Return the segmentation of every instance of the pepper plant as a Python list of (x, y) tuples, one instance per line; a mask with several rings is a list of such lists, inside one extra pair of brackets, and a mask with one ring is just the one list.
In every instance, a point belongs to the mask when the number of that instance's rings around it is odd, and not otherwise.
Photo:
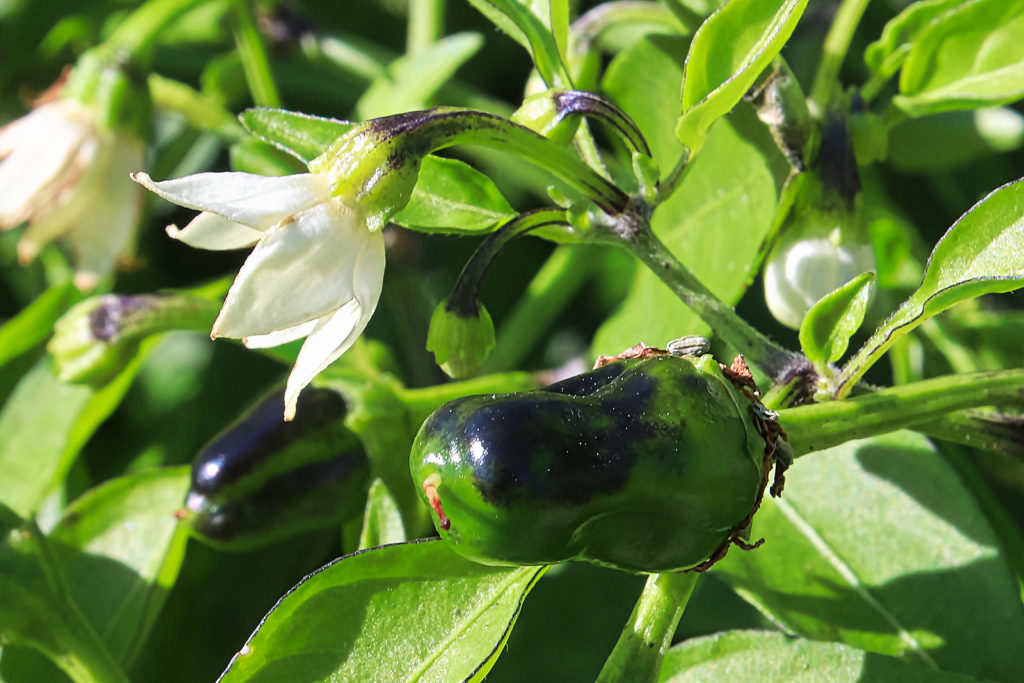
[[(1011, 654), (1024, 638), (1024, 312), (1012, 293), (1024, 284), (1024, 1), (768, 0), (366, 2), (359, 9), (280, 1), (202, 0), (78, 3), (60, 0), (51, 25), (26, 2), (0, 7), (3, 56), (0, 144), (0, 316), (0, 679), (10, 681), (598, 680), (602, 681), (1021, 680), (1024, 666)], [(41, 95), (26, 115), (23, 93)]]

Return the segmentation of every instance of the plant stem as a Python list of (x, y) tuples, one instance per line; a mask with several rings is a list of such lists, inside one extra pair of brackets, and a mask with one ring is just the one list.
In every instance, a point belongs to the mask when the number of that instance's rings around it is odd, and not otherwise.
[(149, 74), (148, 83), (153, 102), (162, 109), (174, 111), (184, 116), (191, 126), (209, 132), (230, 143), (235, 143), (246, 139), (248, 135), (235, 116), (226, 110), (220, 103), (185, 84), (156, 74)]
[(889, 388), (854, 398), (779, 410), (779, 419), (789, 436), (788, 441), (796, 456), (824, 449), (852, 440), (915, 426), (967, 408), (1008, 404), (1019, 405), (1024, 401), (1024, 368), (945, 376)]
[(843, 0), (838, 10), (824, 42), (821, 60), (815, 75), (809, 103), (812, 107), (812, 112), (820, 121), (823, 117), (838, 81), (839, 72), (848, 50), (854, 33), (867, 6), (869, 0)]
[(714, 296), (668, 249), (657, 237), (646, 222), (633, 226), (633, 230), (616, 230), (618, 244), (629, 249), (642, 261), (685, 303), (712, 328), (714, 334), (743, 354), (748, 363), (756, 366), (776, 382), (810, 367), (806, 359), (777, 345), (737, 315), (733, 309)]
[(597, 679), (597, 683), (627, 682), (632, 683), (654, 682), (658, 680), (663, 659), (700, 574), (691, 572), (654, 574), (649, 576), (640, 597), (611, 654), (605, 663)]
[[(602, 176), (562, 146), (527, 128), (501, 117), (481, 111), (451, 107), (438, 107), (429, 110), (409, 112), (373, 120), (362, 133), (368, 137), (361, 144), (373, 147), (372, 153), (357, 155), (339, 155), (333, 148), (317, 159), (324, 160), (324, 167), (315, 167), (316, 159), (310, 167), (313, 171), (331, 173), (336, 177), (377, 179), (380, 162), (394, 149), (407, 157), (426, 154), (455, 145), (479, 144), (518, 154), (532, 163), (548, 171), (591, 200), (607, 213), (613, 215), (623, 210), (628, 203), (628, 196), (613, 183)], [(343, 136), (337, 144), (351, 144), (352, 140)]]
[(494, 393), (506, 393), (536, 389), (539, 383), (531, 373), (523, 372), (509, 372), (481, 376), (467, 380), (446, 383), (428, 387), (396, 390), (399, 397), (409, 411), (411, 424), (419, 425), (435, 410), (445, 403), (455, 399), (470, 395)]
[(566, 212), (562, 209), (536, 209), (521, 214), (510, 220), (488, 236), (480, 245), (466, 264), (458, 277), (447, 305), (447, 311), (467, 318), (476, 316), (479, 286), (497, 255), (515, 239), (530, 231), (546, 226), (567, 224)]
[(444, 13), (444, 0), (410, 0), (407, 28), (406, 50), (409, 55), (423, 50), (435, 42), (443, 35)]
[(234, 8), (235, 21), (234, 30), (235, 43), (243, 68), (247, 82), (255, 104), (261, 107), (280, 107), (281, 101), (272, 73), (264, 44), (252, 15), (248, 0), (236, 0)]

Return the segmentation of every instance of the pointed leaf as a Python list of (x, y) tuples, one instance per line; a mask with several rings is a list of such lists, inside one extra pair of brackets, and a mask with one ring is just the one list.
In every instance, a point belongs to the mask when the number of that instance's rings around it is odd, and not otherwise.
[(187, 534), (173, 514), (181, 507), (189, 485), (189, 467), (181, 467), (124, 476), (110, 481), (88, 492), (69, 506), (50, 536), (55, 555), (67, 580), (70, 594), (116, 659), (124, 663), (144, 641), (174, 583), (183, 560)]
[(556, 42), (546, 22), (550, 21), (550, 17), (538, 18), (525, 3), (516, 0), (468, 0), (471, 4), (497, 26), (522, 45), (529, 52), (540, 75), (547, 85), (551, 87), (558, 85), (565, 87), (571, 84), (557, 48)]
[(461, 161), (431, 156), (423, 158), (418, 179), (409, 202), (404, 209), (393, 217), (392, 221), (407, 228), (425, 232), (476, 234), (490, 231), (517, 214), (488, 177)]
[(962, 4), (964, 0), (923, 0), (911, 4), (886, 24), (880, 37), (865, 49), (864, 60), (871, 71), (885, 78), (892, 76), (902, 65), (916, 40), (928, 25), (938, 20), (946, 12)]
[(402, 517), (397, 504), (383, 480), (377, 478), (371, 485), (368, 492), (362, 530), (359, 542), (359, 550), (367, 548), (404, 542), (406, 538)]
[(704, 22), (695, 34), (688, 53), (682, 89), (682, 114), (676, 126), (676, 135), (690, 150), (691, 156), (697, 153), (703, 145), (711, 125), (735, 106), (781, 49), (792, 33), (807, 4), (807, 0), (732, 0)]
[(466, 32), (446, 37), (417, 52), (399, 57), (389, 65), (386, 72), (374, 80), (363, 94), (356, 105), (357, 117), (363, 120), (424, 108), (437, 90), (449, 80), (462, 65), (478, 52), (483, 43), (481, 34)]
[(825, 643), (790, 637), (782, 633), (762, 631), (730, 631), (684, 641), (667, 652), (659, 680), (663, 683), (730, 683), (734, 681), (755, 680), (761, 683), (782, 683), (824, 681), (843, 683), (869, 680), (875, 683), (968, 683), (978, 679), (966, 675), (941, 672), (917, 666), (893, 657), (873, 653), (836, 643)]
[(378, 547), (340, 558), (307, 577), (278, 602), (229, 665), (221, 680), (230, 683), (234, 681), (407, 680), (481, 680), (502, 650), (528, 591), (545, 571), (545, 567), (489, 567), (470, 562), (453, 553), (441, 540)]
[(338, 138), (350, 129), (354, 124), (346, 121), (271, 108), (256, 108), (244, 111), (239, 117), (243, 125), (255, 136), (294, 156), (302, 162), (307, 163), (318, 156)]
[(1024, 178), (1007, 184), (993, 191), (961, 216), (938, 242), (929, 259), (923, 280), (919, 288), (885, 321), (843, 369), (837, 390), (839, 396), (844, 396), (866, 370), (900, 338), (925, 320), (964, 300), (985, 294), (1010, 292), (1024, 286)]
[(965, 109), (1011, 102), (1024, 96), (1024, 43), (1020, 39), (1024, 26), (1024, 0), (976, 0), (962, 3), (923, 30), (915, 42), (902, 68), (900, 79), (900, 95), (892, 99), (895, 105), (911, 116), (919, 116), (954, 109)]
[(1000, 655), (1024, 641), (1024, 613), (1018, 583), (1001, 552), (998, 537), (967, 488), (924, 436), (909, 432), (896, 433), (854, 442), (800, 458), (787, 473), (784, 495), (778, 499), (766, 498), (754, 519), (752, 538), (765, 537), (765, 545), (751, 552), (732, 552), (714, 568), (744, 597), (793, 633), (817, 640), (836, 641), (878, 653), (898, 656), (917, 666), (1000, 680), (1020, 680), (1024, 674), (1024, 660)]
[(828, 294), (816, 303), (806, 315), (801, 325), (799, 336), (801, 347), (807, 358), (817, 365), (825, 365), (836, 361), (845, 353), (851, 336), (858, 330), (863, 321), (871, 296), (875, 276), (873, 272), (865, 272)]

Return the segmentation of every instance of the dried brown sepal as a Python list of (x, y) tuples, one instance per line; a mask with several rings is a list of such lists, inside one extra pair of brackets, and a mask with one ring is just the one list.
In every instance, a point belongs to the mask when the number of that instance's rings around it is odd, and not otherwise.
[(599, 368), (609, 363), (620, 360), (631, 359), (642, 359), (654, 356), (666, 355), (670, 354), (667, 350), (648, 346), (645, 343), (641, 342), (613, 356), (598, 356), (593, 369)]

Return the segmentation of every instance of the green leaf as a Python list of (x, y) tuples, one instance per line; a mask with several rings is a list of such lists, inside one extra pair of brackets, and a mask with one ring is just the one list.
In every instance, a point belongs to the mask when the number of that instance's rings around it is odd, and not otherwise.
[(126, 663), (134, 651), (144, 642), (176, 578), (184, 557), (187, 531), (173, 515), (182, 505), (189, 486), (189, 467), (179, 467), (119, 477), (83, 495), (67, 509), (50, 536), (55, 556), (66, 578), (71, 596), (117, 660)]
[(0, 327), (0, 366), (45, 341), (52, 333), (54, 324), (68, 308), (71, 304), (81, 298), (71, 281), (52, 286), (41, 294), (27, 306)]
[(364, 520), (359, 542), (359, 550), (377, 546), (399, 543), (407, 540), (400, 511), (396, 502), (384, 482), (380, 479), (375, 479), (371, 485), (368, 492)]
[(1024, 614), (1017, 582), (1000, 551), (999, 540), (982, 511), (954, 471), (923, 436), (908, 431), (850, 443), (803, 457), (788, 471), (783, 498), (764, 500), (754, 520), (752, 538), (765, 537), (765, 545), (751, 552), (733, 551), (714, 568), (744, 597), (787, 629), (814, 640), (836, 641), (878, 653), (898, 656), (918, 666), (1002, 680), (1020, 680), (1024, 674), (1024, 660), (992, 654), (1012, 651), (1024, 638)]
[(704, 144), (711, 125), (734, 107), (779, 52), (793, 31), (807, 4), (807, 0), (732, 0), (704, 22), (695, 34), (688, 53), (682, 89), (682, 114), (676, 126), (676, 135), (690, 150), (691, 156), (696, 154)]
[(900, 95), (893, 98), (893, 103), (910, 116), (918, 116), (955, 109), (964, 109), (1012, 102), (1024, 95), (1024, 41), (1019, 40), (1024, 28), (1024, 0), (976, 0), (962, 3), (923, 30), (914, 44), (902, 68), (900, 79)]
[(970, 209), (954, 223), (937, 244), (930, 256), (922, 283), (894, 314), (878, 327), (869, 339), (844, 368), (837, 387), (838, 396), (844, 396), (865, 371), (899, 339), (927, 319), (962, 301), (985, 294), (1010, 292), (1024, 285), (1024, 180), (1017, 180), (994, 190)]
[(309, 115), (280, 109), (266, 108), (246, 109), (239, 117), (241, 122), (253, 135), (295, 157), (304, 163), (308, 163), (322, 153), (339, 137), (355, 125), (346, 121)]
[(0, 503), (0, 597), (0, 642), (24, 645), (39, 649), (52, 659), (74, 680), (119, 682), (126, 680), (95, 634), (85, 622), (69, 596), (50, 553), (46, 539), (34, 523), (21, 520), (12, 510)]
[(822, 366), (836, 361), (845, 353), (851, 336), (857, 331), (862, 323), (871, 297), (875, 274), (871, 272), (865, 272), (825, 296), (814, 305), (804, 318), (799, 333), (800, 344), (805, 355), (814, 365)]
[(1024, 115), (1008, 107), (993, 107), (966, 111), (951, 111), (919, 118), (908, 118), (889, 129), (886, 162), (897, 170), (914, 173), (930, 173), (980, 161), (1001, 153), (1017, 149), (1024, 143)]
[(307, 168), (290, 154), (281, 150), (278, 146), (255, 138), (248, 137), (243, 141), (230, 146), (230, 154), (231, 166), (234, 170), (268, 176), (279, 176), (305, 172)]
[(0, 483), (0, 501), (26, 516), (35, 512), (44, 497), (61, 481), (85, 442), (120, 402), (152, 345), (145, 341), (141, 350), (116, 377), (99, 390), (83, 385), (67, 384), (59, 381), (53, 372), (51, 356), (43, 356), (22, 379), (0, 412), (0, 470), (5, 474)]
[(278, 602), (229, 665), (221, 679), (226, 683), (234, 681), (409, 680), (481, 680), (502, 650), (528, 592), (547, 568), (543, 567), (488, 567), (471, 562), (454, 554), (442, 540), (386, 546), (363, 551), (336, 560), (306, 578)]
[(889, 78), (900, 68), (921, 32), (931, 23), (936, 21), (946, 12), (962, 4), (964, 0), (921, 0), (910, 5), (886, 24), (880, 37), (865, 48), (864, 61), (870, 70), (883, 78)]
[(564, 56), (568, 54), (568, 45), (570, 26), (570, 13), (569, 0), (550, 0), (549, 5), (550, 24), (551, 30), (559, 55)]
[(489, 232), (497, 226), (515, 216), (515, 212), (492, 181), (488, 177), (461, 161), (431, 156), (423, 158), (418, 179), (409, 202), (404, 209), (393, 217), (392, 221), (405, 227), (423, 232), (466, 234), (477, 234)]
[(853, 683), (859, 681), (906, 683), (964, 683), (978, 680), (970, 676), (935, 671), (910, 664), (897, 658), (868, 652), (837, 643), (816, 642), (767, 631), (729, 631), (686, 641), (672, 648), (666, 655), (659, 681), (663, 683), (685, 683), (689, 681), (705, 683), (730, 683), (734, 681), (758, 681), (762, 683), (791, 683), (795, 681), (827, 681), (831, 683)]
[(360, 98), (356, 106), (357, 118), (363, 120), (425, 108), (437, 90), (449, 80), (462, 65), (478, 52), (484, 41), (480, 34), (467, 32), (452, 35), (435, 42), (423, 50), (399, 57), (388, 66), (387, 71), (374, 80)]
[[(776, 204), (776, 186), (772, 168), (761, 147), (752, 141), (754, 129), (766, 137), (765, 144), (778, 152), (747, 105), (712, 130), (706, 144), (707, 153), (695, 158), (678, 190), (654, 211), (652, 228), (665, 243), (719, 299), (731, 304), (737, 302), (752, 280), (763, 240), (771, 231)], [(642, 341), (655, 346), (686, 334), (709, 334), (709, 328), (648, 269), (638, 269), (628, 295), (614, 314), (599, 329), (592, 344), (592, 353), (613, 354)], [(645, 106), (642, 91), (647, 82), (634, 73), (632, 77), (637, 87), (622, 104), (636, 120), (655, 150), (671, 131), (672, 108), (661, 106), (665, 90), (650, 90)], [(650, 71), (669, 75), (670, 62), (645, 48)], [(621, 77), (629, 79), (628, 69)]]
[(516, 0), (468, 0), (472, 5), (500, 29), (508, 34), (528, 51), (541, 77), (549, 87), (559, 86), (566, 87), (572, 84), (562, 61), (554, 38), (546, 22), (550, 21), (550, 17), (539, 18), (525, 3)]

